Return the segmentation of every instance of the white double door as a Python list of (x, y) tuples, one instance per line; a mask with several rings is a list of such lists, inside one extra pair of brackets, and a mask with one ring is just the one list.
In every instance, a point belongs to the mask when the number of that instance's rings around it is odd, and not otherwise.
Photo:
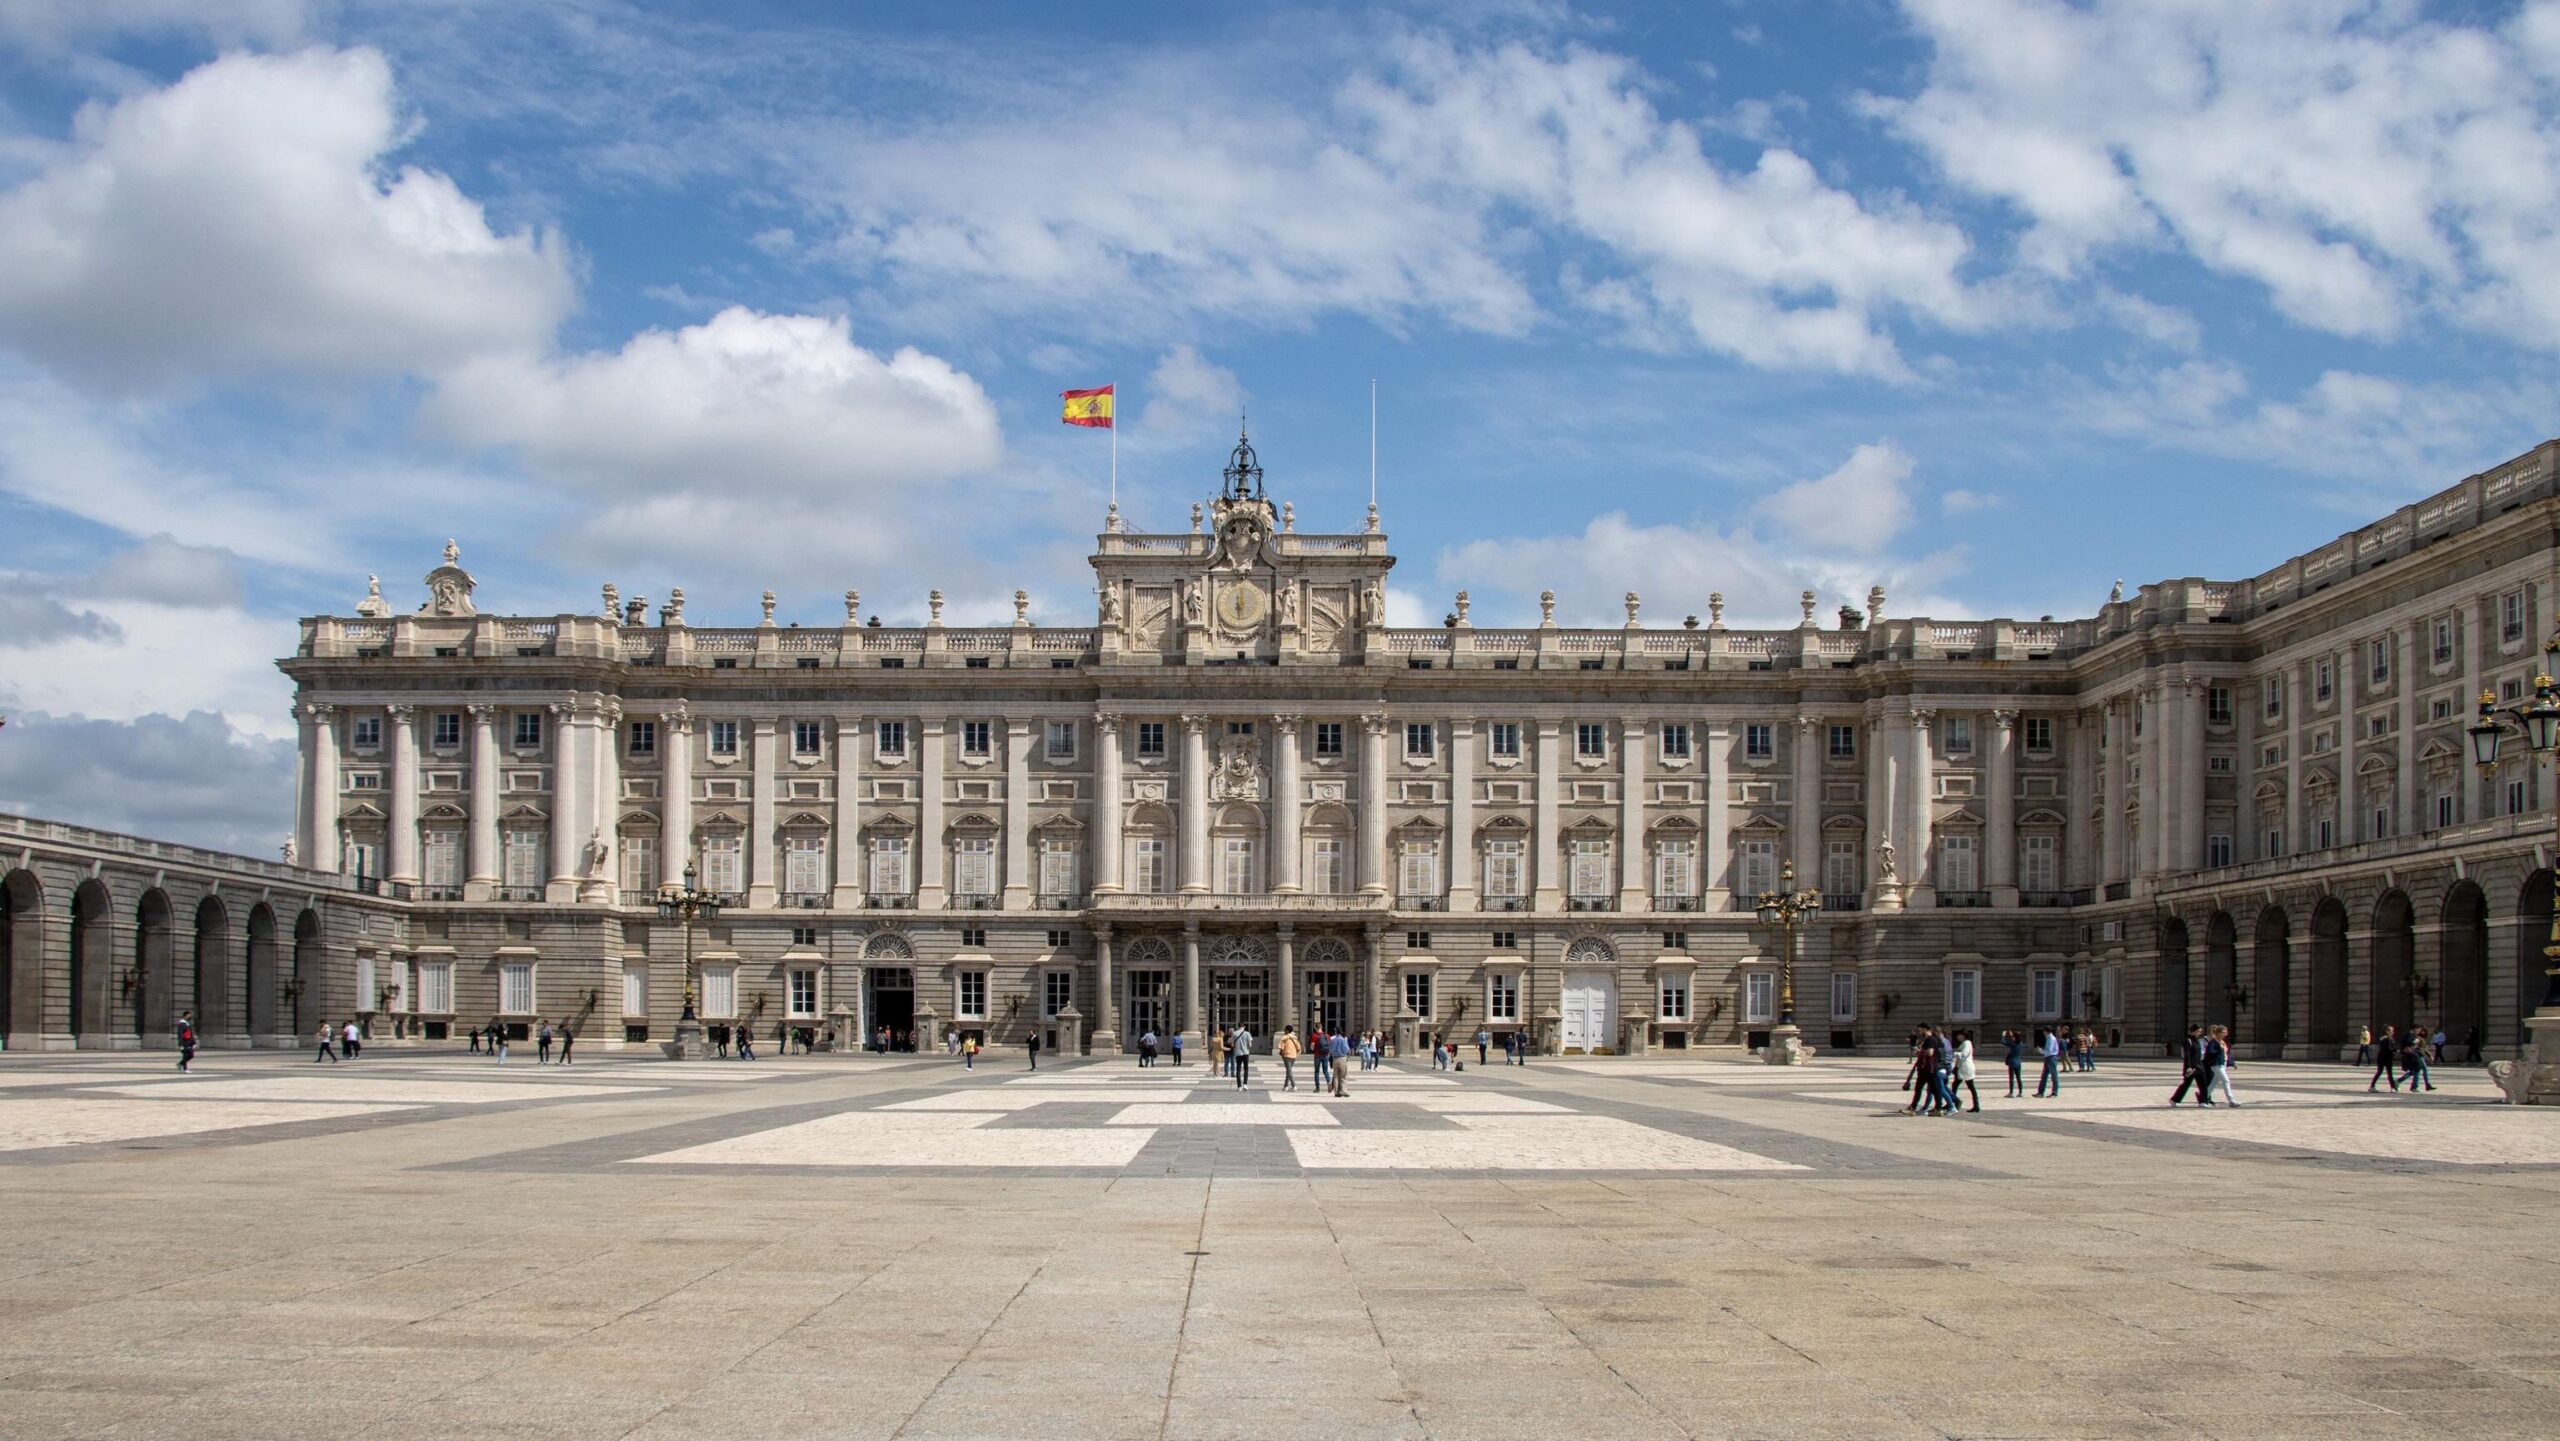
[(1593, 1051), (1614, 1046), (1615, 979), (1606, 972), (1573, 972), (1564, 976), (1561, 1001), (1561, 1047), (1567, 1051)]

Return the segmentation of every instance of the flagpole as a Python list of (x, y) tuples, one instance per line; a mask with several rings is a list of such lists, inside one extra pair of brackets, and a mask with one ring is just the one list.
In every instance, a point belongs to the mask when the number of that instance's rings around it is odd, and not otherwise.
[(1116, 453), (1117, 443), (1116, 382), (1113, 386), (1113, 410), (1111, 430), (1110, 489), (1110, 503), (1116, 511)]
[(1377, 500), (1377, 382), (1373, 376), (1371, 384), (1369, 467), (1369, 504), (1371, 515), (1375, 515)]

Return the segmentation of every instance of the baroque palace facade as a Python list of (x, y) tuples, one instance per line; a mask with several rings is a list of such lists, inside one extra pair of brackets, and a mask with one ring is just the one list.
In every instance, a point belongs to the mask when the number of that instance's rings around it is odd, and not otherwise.
[[(360, 1014), (376, 1035), (441, 1039), (489, 1021), (567, 1020), (606, 1046), (666, 1043), (692, 988), (706, 1022), (808, 1030), (840, 1046), (880, 1031), (1106, 1049), (1217, 1025), (1379, 1028), (1409, 1050), (1420, 1033), (1527, 1030), (1550, 1053), (1758, 1044), (1780, 1018), (1787, 937), (1752, 908), (1787, 875), (1825, 898), (1795, 934), (1794, 1012), (1816, 1048), (1893, 1047), (1910, 1024), (2087, 1024), (2108, 1045), (2151, 1051), (2195, 1020), (2231, 1023), (2244, 1054), (2335, 1057), (2365, 1024), (2420, 1022), (2508, 1055), (2539, 996), (2552, 901), (2552, 781), (2518, 745), (2484, 776), (2464, 754), (2473, 697), (2530, 698), (2560, 578), (2560, 442), (2548, 444), (2245, 581), (2163, 580), (2067, 622), (1892, 617), (1883, 594), (1782, 631), (1728, 629), (1716, 596), (1701, 619), (1589, 629), (1474, 626), (1464, 592), (1441, 627), (1388, 627), (1384, 533), (1302, 534), (1244, 444), (1186, 534), (1101, 533), (1093, 624), (1057, 625), (961, 626), (881, 627), (848, 591), (841, 625), (779, 624), (711, 630), (607, 586), (598, 615), (485, 615), (452, 546), (412, 614), (370, 595), (354, 616), (311, 618), (289, 660), (303, 739), (295, 866), (220, 859), (31, 821), (0, 829), (1, 962), (10, 1046), (161, 1044), (183, 1006), (215, 1043), (290, 1043), (322, 1018)], [(655, 904), (687, 871), (725, 905), (688, 935)]]

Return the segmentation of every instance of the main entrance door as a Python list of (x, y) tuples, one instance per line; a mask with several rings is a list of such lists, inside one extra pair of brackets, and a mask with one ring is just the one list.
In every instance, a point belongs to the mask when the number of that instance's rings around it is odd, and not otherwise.
[(1270, 1036), (1269, 972), (1261, 970), (1220, 969), (1210, 972), (1210, 1023), (1213, 1029), (1223, 1030), (1243, 1026), (1259, 1039)]
[(1564, 976), (1561, 1003), (1561, 1047), (1567, 1052), (1591, 1052), (1614, 1047), (1614, 978), (1604, 972), (1576, 972)]
[(913, 1049), (915, 1041), (911, 1034), (915, 1024), (915, 992), (912, 969), (905, 967), (870, 967), (864, 971), (864, 1018), (868, 1032), (864, 1038), (865, 1045), (871, 1044), (882, 1026), (891, 1031), (891, 1045), (897, 1049)]
[(1158, 1037), (1160, 1046), (1169, 1049), (1173, 1032), (1170, 1026), (1173, 973), (1169, 970), (1141, 969), (1127, 972), (1124, 1012), (1128, 1020), (1123, 1043), (1134, 1052), (1142, 1037), (1151, 1031)]
[(1330, 1034), (1346, 1032), (1351, 1024), (1351, 992), (1349, 972), (1337, 970), (1323, 970), (1306, 973), (1305, 1021), (1311, 1031), (1321, 1029)]

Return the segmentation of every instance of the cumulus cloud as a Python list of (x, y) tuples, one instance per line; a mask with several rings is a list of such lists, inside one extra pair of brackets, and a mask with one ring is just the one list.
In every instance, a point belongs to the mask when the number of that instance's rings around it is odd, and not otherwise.
[(1890, 443), (1859, 446), (1844, 464), (1829, 474), (1785, 485), (1762, 502), (1759, 510), (1800, 546), (1869, 555), (1886, 547), (1910, 521), (1913, 507), (1905, 486), (1915, 467), (1911, 457)]
[(547, 233), (493, 231), (481, 207), (440, 173), (387, 163), (406, 135), (387, 62), (376, 51), (312, 49), (290, 54), (228, 54), (163, 88), (81, 110), (69, 140), (51, 148), (37, 174), (0, 196), (0, 343), (70, 372), (124, 386), (234, 373), (377, 374), (436, 370), (492, 350), (517, 351), (544, 346), (575, 295), (565, 248)]
[(113, 641), (120, 635), (113, 622), (91, 610), (76, 608), (46, 591), (40, 580), (29, 577), (0, 577), (0, 651), (42, 645), (66, 639)]
[(2409, 6), (2334, 0), (2285, 5), (2160, 4), (2152, 0), (1904, 0), (1910, 18), (1933, 50), (1927, 85), (1916, 97), (1869, 102), (1958, 184), (2008, 202), (2030, 221), (2019, 250), (2029, 264), (2056, 275), (2077, 274), (2111, 251), (2172, 246), (2214, 270), (2258, 284), (2295, 323), (2340, 335), (2391, 338), (2428, 306), (2515, 341), (2549, 347), (2560, 332), (2560, 294), (2545, 282), (2560, 262), (2560, 132), (2543, 91), (2515, 79), (2545, 63), (2556, 22), (2547, 2), (2530, 7), (2502, 29), (2436, 23)]
[(82, 588), (86, 593), (103, 598), (139, 600), (180, 607), (237, 608), (245, 590), (236, 557), (224, 549), (183, 544), (164, 532), (147, 537), (142, 543), (110, 557), (87, 577)]
[(1167, 350), (1149, 375), (1144, 392), (1147, 398), (1139, 419), (1140, 428), (1173, 439), (1198, 438), (1205, 434), (1214, 434), (1240, 416), (1244, 400), (1244, 389), (1232, 371), (1204, 359), (1192, 345), (1182, 344)]
[(251, 42), (272, 46), (290, 43), (306, 32), (311, 7), (302, 0), (0, 0), (0, 36), (30, 47), (53, 47), (102, 36), (197, 34), (225, 46)]
[(1967, 488), (1955, 488), (1943, 492), (1939, 498), (1942, 513), (1950, 517), (1961, 516), (1997, 508), (2003, 503), (2002, 497), (1996, 494)]
[(0, 809), (269, 858), (292, 827), (295, 751), (292, 741), (243, 733), (215, 713), (153, 714), (126, 721), (40, 711), (16, 711), (0, 736)]

